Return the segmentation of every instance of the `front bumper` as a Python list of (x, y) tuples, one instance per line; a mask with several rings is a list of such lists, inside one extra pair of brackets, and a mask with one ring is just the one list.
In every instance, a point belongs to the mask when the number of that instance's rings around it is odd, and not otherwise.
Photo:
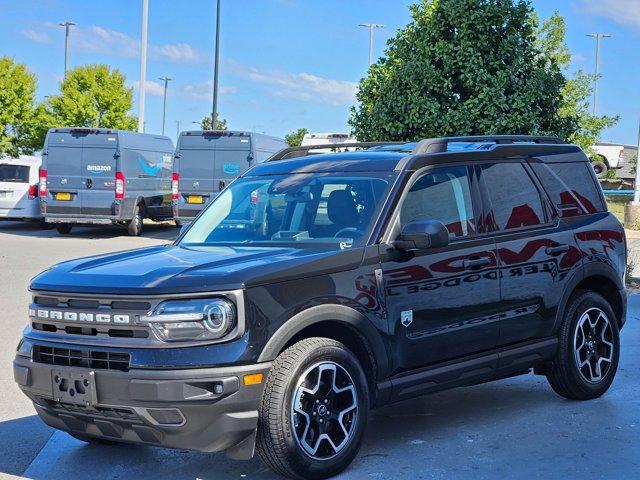
[[(168, 370), (132, 369), (126, 372), (111, 370), (97, 370), (37, 363), (26, 357), (16, 356), (13, 366), (15, 379), (21, 389), (34, 403), (37, 413), (46, 424), (61, 430), (103, 439), (173, 448), (210, 452), (224, 451), (232, 458), (245, 459), (253, 456), (259, 406), (265, 382), (253, 385), (244, 385), (243, 378), (246, 374), (262, 373), (264, 380), (272, 364), (268, 363), (232, 367)], [(92, 374), (95, 381), (95, 401), (88, 405), (79, 405), (58, 401), (54, 395), (54, 373), (62, 369), (72, 370), (76, 374)], [(169, 416), (171, 424), (166, 423)]]

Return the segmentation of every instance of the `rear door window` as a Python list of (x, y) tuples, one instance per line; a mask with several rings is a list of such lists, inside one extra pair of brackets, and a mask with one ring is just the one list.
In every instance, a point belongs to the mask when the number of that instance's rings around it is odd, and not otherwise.
[(0, 164), (0, 182), (19, 183), (28, 183), (29, 179), (30, 167), (23, 165)]
[(481, 176), (485, 189), (484, 196), (490, 200), (490, 208), (485, 211), (485, 221), (488, 231), (503, 231), (538, 226), (546, 223), (545, 213), (539, 191), (522, 164), (518, 163), (495, 163), (481, 166)]
[(590, 165), (586, 162), (569, 162), (567, 163), (530, 163), (531, 167), (543, 186), (561, 217), (567, 217), (600, 212), (607, 209), (604, 205)]

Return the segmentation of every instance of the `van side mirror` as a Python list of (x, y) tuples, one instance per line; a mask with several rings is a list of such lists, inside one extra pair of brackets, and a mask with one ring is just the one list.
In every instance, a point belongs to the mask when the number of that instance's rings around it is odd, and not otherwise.
[(393, 242), (394, 247), (400, 250), (416, 250), (446, 247), (449, 242), (449, 233), (446, 227), (442, 222), (435, 220), (414, 220), (405, 225), (397, 240)]

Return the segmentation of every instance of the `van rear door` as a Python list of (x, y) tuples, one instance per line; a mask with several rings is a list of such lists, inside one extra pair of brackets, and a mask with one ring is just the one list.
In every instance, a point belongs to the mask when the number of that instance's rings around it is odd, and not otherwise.
[(251, 145), (251, 139), (250, 134), (236, 134), (219, 136), (215, 142), (214, 173), (214, 191), (216, 194), (241, 174), (245, 172), (252, 164), (250, 161)]
[(182, 198), (188, 204), (190, 198), (205, 197), (205, 201), (210, 198), (214, 190), (214, 171), (215, 141), (216, 137), (207, 135), (181, 135), (180, 142), (179, 157), (177, 160), (177, 170), (180, 176), (180, 187)]
[(82, 164), (82, 147), (85, 135), (77, 132), (70, 131), (50, 132), (47, 138), (46, 153), (43, 157), (43, 168), (47, 170), (48, 182), (47, 213), (56, 214), (79, 214), (81, 210), (81, 197), (80, 192), (83, 187)]
[(0, 159), (0, 216), (4, 216), (13, 209), (21, 210), (25, 209), (29, 194), (31, 166), (10, 162), (4, 163)]
[(117, 133), (97, 132), (88, 134), (84, 138), (82, 153), (82, 173), (83, 177), (80, 190), (82, 210), (82, 215), (112, 215), (112, 207), (115, 197), (115, 176), (117, 168), (116, 152), (117, 148)]

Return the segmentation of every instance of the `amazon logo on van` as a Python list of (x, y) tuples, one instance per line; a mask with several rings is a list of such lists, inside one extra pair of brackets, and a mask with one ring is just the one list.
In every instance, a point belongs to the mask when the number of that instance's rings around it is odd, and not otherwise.
[(87, 171), (93, 174), (101, 174), (107, 172), (111, 172), (112, 168), (110, 165), (87, 165), (86, 168)]

